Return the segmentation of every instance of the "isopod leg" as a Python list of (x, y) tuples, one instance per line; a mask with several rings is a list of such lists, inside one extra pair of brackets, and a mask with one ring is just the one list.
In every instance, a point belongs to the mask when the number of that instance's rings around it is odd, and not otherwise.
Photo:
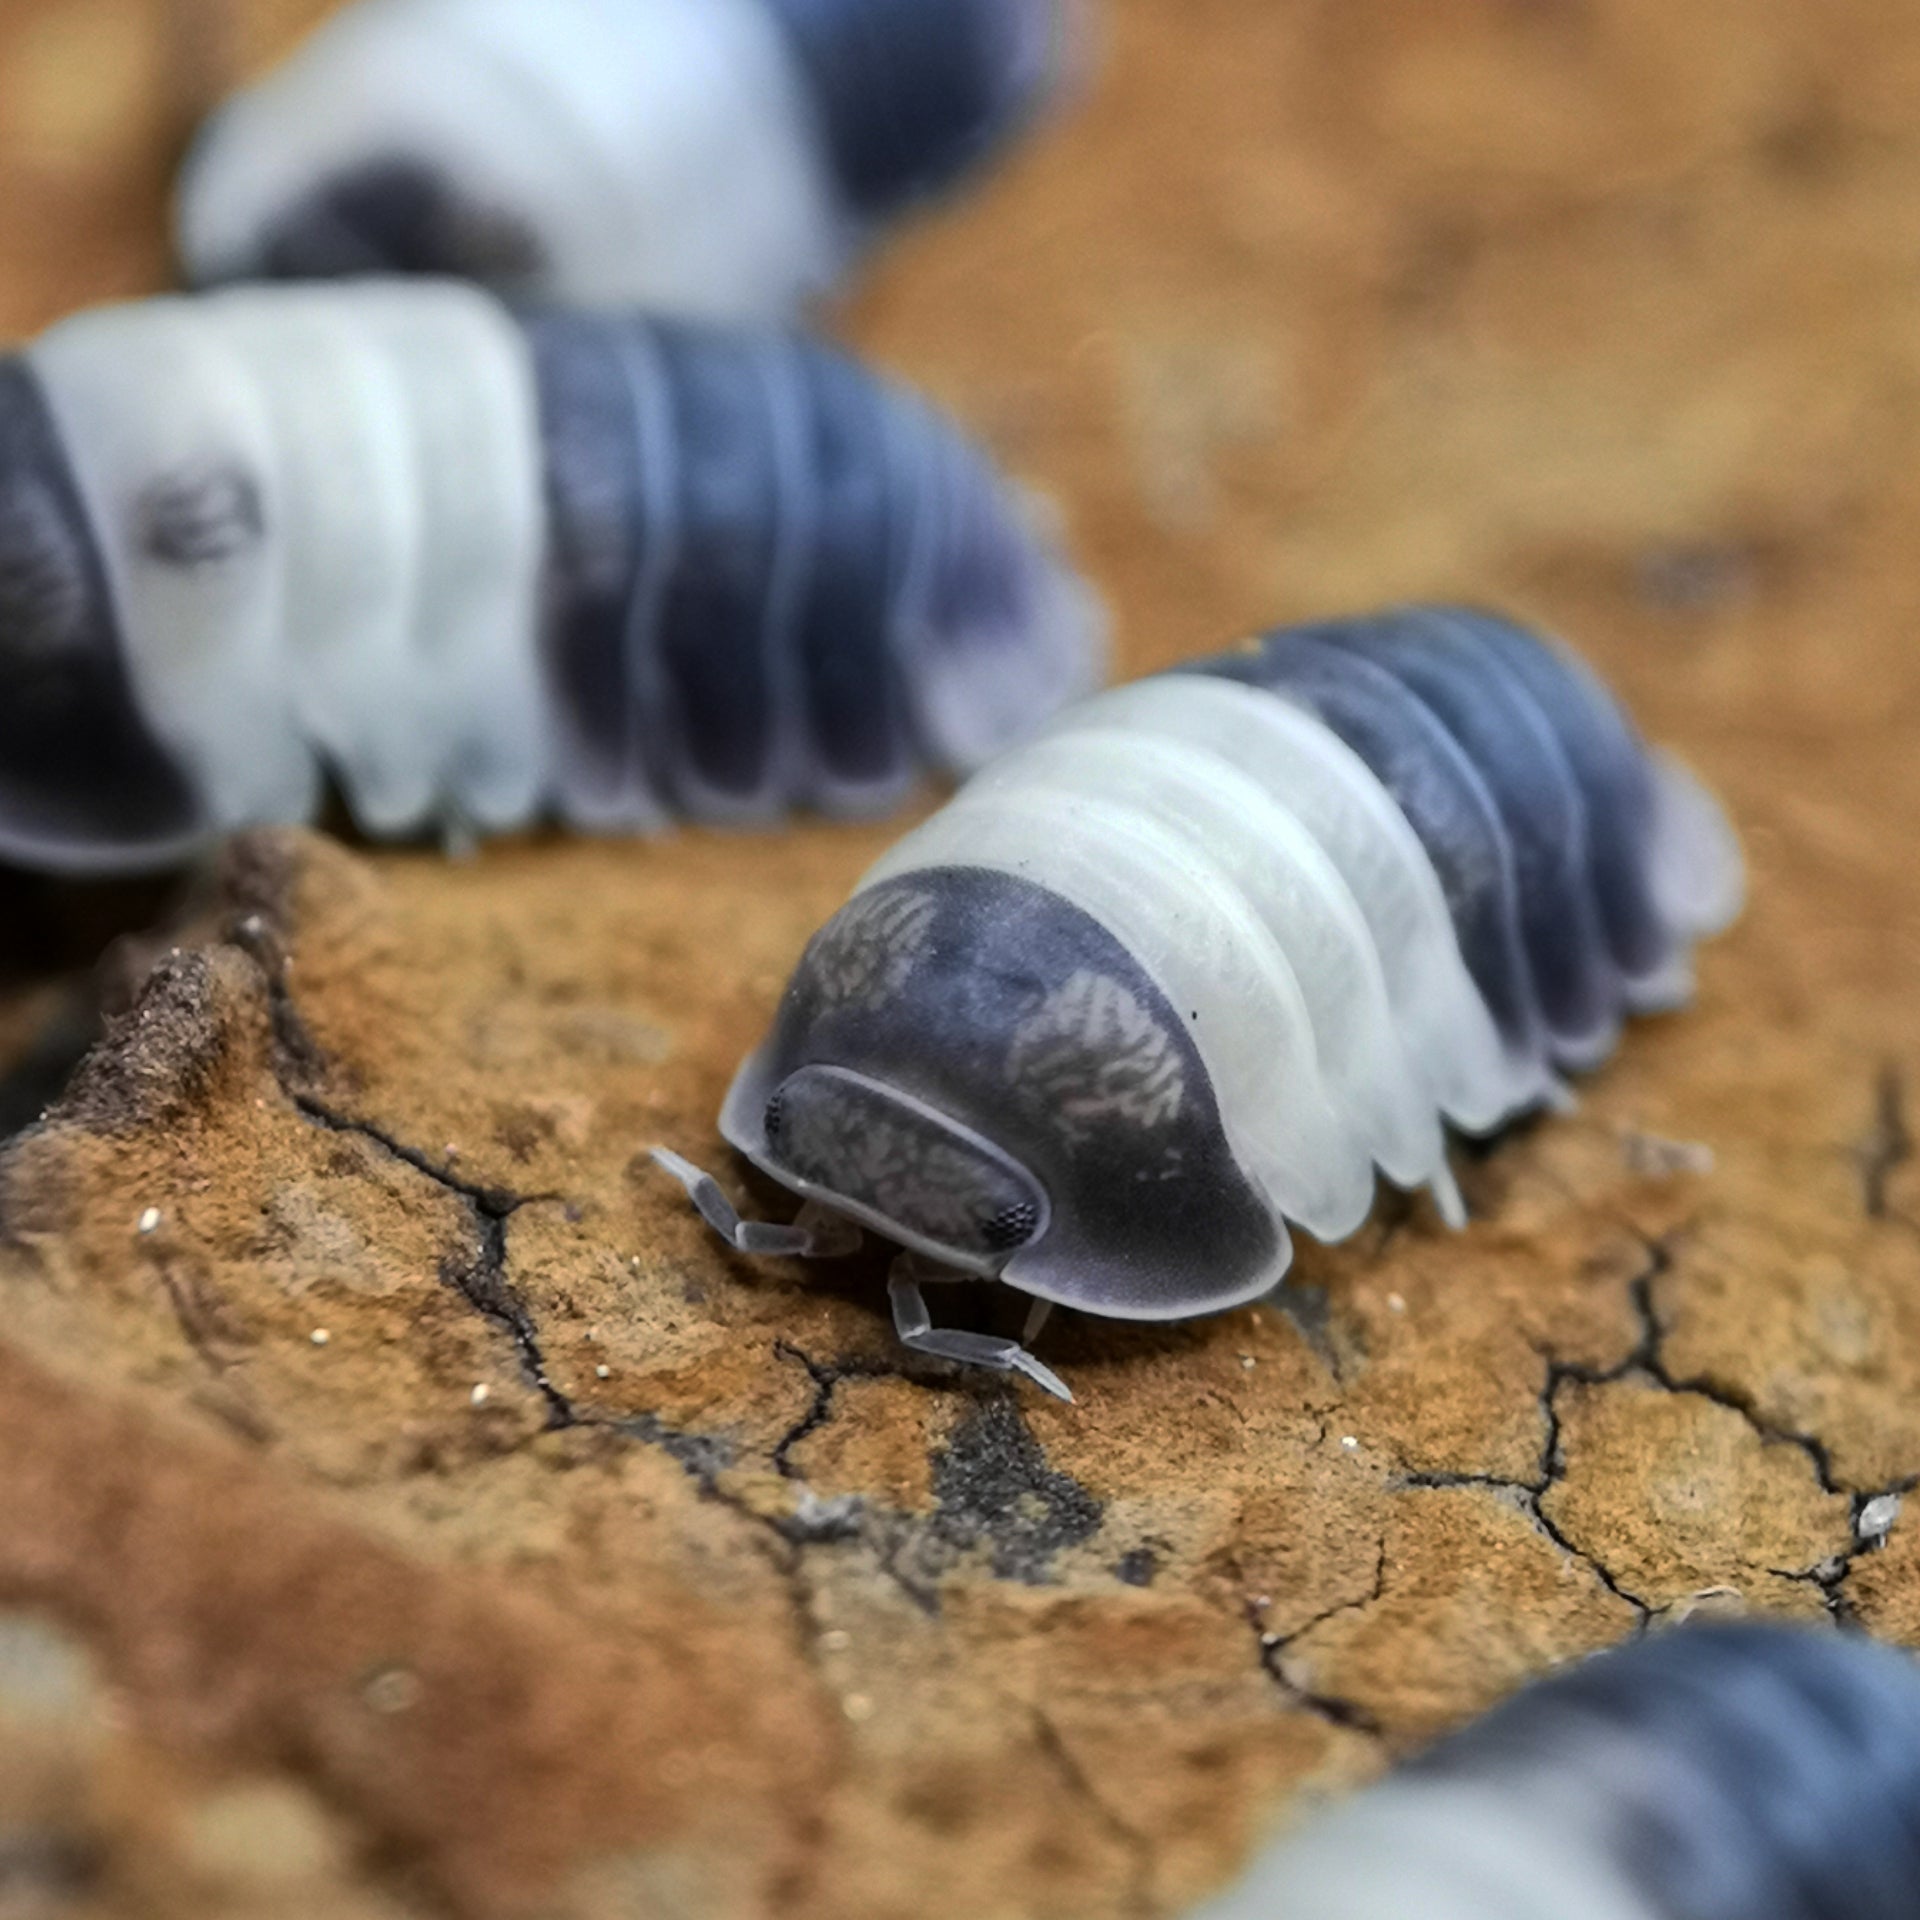
[(1014, 1340), (957, 1329), (935, 1329), (909, 1255), (904, 1254), (895, 1260), (888, 1281), (896, 1332), (903, 1345), (914, 1352), (967, 1365), (978, 1365), (998, 1371), (1020, 1373), (1057, 1398), (1071, 1402), (1074, 1395), (1061, 1379)]
[(861, 1243), (861, 1230), (853, 1223), (814, 1202), (807, 1202), (791, 1225), (743, 1220), (714, 1178), (669, 1149), (655, 1147), (651, 1157), (681, 1183), (700, 1215), (720, 1237), (745, 1254), (821, 1259), (840, 1257), (855, 1251)]

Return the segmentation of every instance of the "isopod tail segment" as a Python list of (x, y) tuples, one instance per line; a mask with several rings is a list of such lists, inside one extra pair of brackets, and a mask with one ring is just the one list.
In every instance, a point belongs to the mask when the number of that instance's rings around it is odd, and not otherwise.
[(1163, 1322), (1215, 1312), (1262, 1297), (1289, 1271), (1293, 1226), (1329, 1243), (1353, 1233), (1370, 1211), (1376, 1176), (1426, 1190), (1449, 1226), (1466, 1220), (1447, 1154), (1448, 1129), (1486, 1135), (1527, 1109), (1567, 1103), (1566, 1074), (1598, 1066), (1627, 1016), (1676, 1007), (1692, 992), (1691, 945), (1732, 920), (1742, 902), (1742, 856), (1718, 805), (1678, 763), (1648, 750), (1600, 682), (1566, 650), (1487, 613), (1418, 607), (1276, 632), (1245, 650), (1093, 697), (990, 765), (882, 859), (805, 951), (765, 1041), (741, 1067), (719, 1117), (722, 1136), (767, 1175), (941, 1268), (1110, 1318)]
[(510, 307), (459, 283), (391, 280), (232, 289), (100, 308), (70, 317), (0, 364), (0, 858), (65, 872), (165, 866), (234, 828), (312, 819), (330, 777), (368, 835), (418, 835), (454, 819), (483, 834), (551, 817), (592, 832), (649, 832), (678, 819), (769, 825), (797, 807), (867, 817), (897, 806), (926, 771), (967, 772), (1103, 677), (1104, 618), (1025, 497), (963, 434), (914, 396), (803, 334)]
[(1080, 63), (1080, 0), (358, 0), (329, 19), (279, 68), (226, 102), (202, 132), (183, 174), (177, 205), (178, 249), (194, 282), (395, 273), (451, 274), (528, 296), (591, 306), (634, 304), (703, 320), (779, 321), (840, 281), (878, 233), (911, 208), (958, 185), (1034, 120)]
[(1662, 1631), (1555, 1672), (1261, 1856), (1236, 1888), (1199, 1911), (1197, 1920), (1637, 1920), (1911, 1920), (1920, 1876), (1920, 1670), (1909, 1653), (1850, 1632), (1749, 1620)]

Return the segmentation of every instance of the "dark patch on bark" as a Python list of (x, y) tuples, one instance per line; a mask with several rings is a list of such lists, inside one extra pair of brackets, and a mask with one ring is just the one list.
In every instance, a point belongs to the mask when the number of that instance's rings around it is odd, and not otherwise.
[(933, 1486), (938, 1504), (929, 1529), (936, 1538), (962, 1551), (987, 1545), (995, 1577), (1037, 1585), (1046, 1583), (1055, 1556), (1097, 1533), (1103, 1514), (1101, 1503), (1074, 1479), (1051, 1468), (1012, 1397), (997, 1397), (975, 1403), (946, 1444), (932, 1454)]

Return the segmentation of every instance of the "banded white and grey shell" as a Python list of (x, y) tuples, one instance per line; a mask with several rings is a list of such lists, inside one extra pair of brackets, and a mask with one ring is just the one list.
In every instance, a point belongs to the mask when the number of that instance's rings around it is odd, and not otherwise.
[(1259, 1859), (1241, 1885), (1192, 1920), (1587, 1920), (1910, 1920), (1920, 1883), (1920, 1671), (1909, 1654), (1851, 1634), (1742, 1621), (1658, 1633), (1549, 1677)]
[(568, 303), (636, 305), (714, 320), (773, 321), (835, 283), (877, 230), (910, 206), (952, 185), (1026, 125), (1053, 93), (1070, 50), (1070, 0), (359, 0), (328, 21), (278, 69), (231, 99), (206, 126), (183, 175), (176, 224), (187, 272), (198, 281), (379, 272), (445, 273)]
[[(1484, 613), (1418, 608), (1274, 633), (1251, 649), (1095, 696), (990, 766), (879, 862), (805, 952), (768, 1038), (737, 1075), (720, 1122), (728, 1142), (811, 1203), (872, 1228), (953, 1277), (997, 1278), (1037, 1298), (1120, 1318), (1163, 1321), (1221, 1310), (1268, 1293), (1289, 1269), (1291, 1222), (1326, 1242), (1352, 1234), (1370, 1210), (1376, 1168), (1403, 1187), (1429, 1187), (1447, 1221), (1465, 1218), (1446, 1154), (1445, 1123), (1475, 1133), (1563, 1095), (1562, 1070), (1595, 1066), (1613, 1046), (1624, 1015), (1677, 1006), (1690, 992), (1689, 944), (1730, 922), (1742, 899), (1742, 859), (1718, 807), (1679, 763), (1646, 750), (1601, 684), (1567, 652)], [(913, 1344), (947, 1353), (982, 1336), (927, 1334), (913, 1296), (895, 1295)], [(1023, 1350), (1003, 1342), (962, 1355), (1036, 1372)]]
[(1025, 503), (949, 423), (832, 350), (785, 332), (744, 333), (627, 317), (512, 312), (492, 295), (460, 284), (402, 280), (233, 290), (104, 308), (69, 319), (0, 365), (0, 857), (58, 870), (165, 865), (223, 830), (312, 818), (330, 771), (364, 831), (389, 836), (445, 824), (500, 831), (550, 812), (584, 829), (647, 831), (675, 817), (762, 822), (797, 804), (867, 814), (898, 802), (922, 769), (968, 770), (1098, 681), (1103, 638), (1097, 603), (1031, 526)]

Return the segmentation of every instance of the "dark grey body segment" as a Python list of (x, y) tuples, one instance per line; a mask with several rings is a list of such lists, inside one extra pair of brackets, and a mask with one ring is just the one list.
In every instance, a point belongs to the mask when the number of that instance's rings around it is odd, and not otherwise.
[(300, 279), (388, 273), (438, 275), (477, 279), (504, 286), (529, 280), (542, 266), (542, 251), (534, 236), (516, 221), (473, 205), (443, 173), (410, 156), (373, 157), (324, 181), (286, 213), (264, 237), (260, 269), (270, 279)]
[(1508, 1044), (1531, 1050), (1544, 1030), (1548, 1050), (1565, 1063), (1589, 1063), (1609, 1041), (1633, 986), (1658, 988), (1677, 951), (1654, 901), (1650, 860), (1656, 824), (1652, 778), (1645, 748), (1611, 698), (1575, 663), (1511, 622), (1464, 609), (1415, 607), (1273, 632), (1254, 648), (1188, 669), (1270, 688), (1310, 708), (1367, 763), (1397, 801), (1436, 867), (1468, 968)]
[(193, 842), (200, 827), (196, 802), (184, 777), (141, 716), (128, 672), (101, 557), (39, 383), (22, 361), (0, 358), (0, 855), (81, 867), (160, 858)]
[(770, 631), (782, 614), (775, 571), (795, 504), (782, 498), (780, 454), (767, 356), (723, 335), (656, 322), (651, 337), (664, 375), (677, 485), (676, 552), (660, 599), (654, 643), (665, 701), (670, 785), (684, 804), (700, 787), (750, 804), (772, 773), (781, 690), (774, 682), (776, 651), (787, 635)]
[(1744, 1624), (1687, 1629), (1642, 1640), (1535, 1686), (1412, 1765), (1410, 1779), (1483, 1782), (1524, 1802), (1537, 1785), (1552, 1785), (1558, 1805), (1594, 1822), (1616, 1860), (1655, 1911), (1674, 1920), (1910, 1920), (1920, 1908), (1920, 1671), (1907, 1655), (1850, 1635)]
[(896, 481), (881, 394), (852, 364), (835, 354), (808, 352), (795, 357), (806, 397), (811, 461), (816, 484), (809, 572), (795, 612), (795, 638), (806, 721), (824, 772), (831, 781), (885, 789), (909, 779), (914, 758), (899, 663), (886, 641), (909, 537), (908, 488)]
[(1672, 943), (1654, 904), (1642, 853), (1653, 830), (1654, 800), (1644, 747), (1621, 708), (1583, 670), (1504, 618), (1474, 609), (1438, 608), (1431, 611), (1491, 655), (1546, 715), (1569, 762), (1584, 800), (1592, 885), (1601, 921), (1616, 965), (1630, 978), (1651, 974), (1667, 964)]
[(1466, 966), (1507, 1044), (1528, 1051), (1541, 1043), (1541, 1016), (1520, 934), (1518, 883), (1497, 808), (1468, 755), (1431, 709), (1386, 669), (1341, 646), (1342, 626), (1280, 629), (1250, 651), (1200, 663), (1196, 670), (1277, 691), (1309, 709), (1364, 761), (1395, 799), (1419, 838), (1442, 884)]
[(1350, 625), (1341, 641), (1389, 670), (1434, 711), (1465, 750), (1493, 797), (1513, 853), (1521, 913), (1521, 931), (1540, 1008), (1557, 1041), (1579, 1050), (1610, 1029), (1620, 1016), (1619, 989), (1599, 927), (1589, 875), (1585, 808), (1566, 756), (1546, 718), (1485, 655), (1444, 621), (1418, 608)]
[[(783, 999), (771, 1037), (738, 1081), (722, 1122), (729, 1140), (781, 1178), (784, 1162), (765, 1130), (766, 1105), (793, 1073), (812, 1066), (836, 1066), (887, 1084), (983, 1139), (1038, 1181), (1049, 1205), (1049, 1226), (1005, 1268), (1011, 1283), (1048, 1298), (1050, 1265), (1072, 1275), (1072, 1302), (1098, 1313), (1104, 1305), (1087, 1276), (1109, 1274), (1128, 1317), (1149, 1317), (1156, 1303), (1141, 1278), (1204, 1271), (1227, 1293), (1234, 1277), (1273, 1270), (1278, 1229), (1232, 1158), (1205, 1070), (1177, 1012), (1125, 950), (1095, 920), (1045, 888), (1000, 872), (955, 867), (914, 872), (861, 893), (814, 938)], [(1140, 1105), (1099, 1099), (1129, 1064), (1054, 1014), (1085, 987), (1127, 997), (1151, 1017), (1154, 1057), (1180, 1095), (1151, 1127), (1141, 1125)], [(1168, 1296), (1164, 1317), (1180, 1317), (1185, 1303)]]
[(639, 704), (634, 695), (628, 641), (643, 557), (665, 531), (650, 525), (633, 382), (616, 324), (592, 317), (542, 313), (526, 322), (540, 396), (548, 510), (548, 548), (542, 635), (548, 672), (569, 741), (557, 771), (564, 801), (587, 817), (612, 818), (649, 791), (642, 764)]
[(537, 310), (522, 317), (532, 345), (544, 448), (549, 528), (542, 649), (571, 759), (558, 775), (572, 817), (609, 822), (665, 814), (766, 819), (797, 803), (868, 814), (896, 803), (926, 764), (968, 764), (980, 755), (931, 726), (962, 697), (991, 703), (1009, 675), (1031, 679), (1061, 611), (1045, 598), (1048, 566), (995, 472), (950, 426), (843, 355), (804, 337)]
[(1028, 116), (1047, 73), (1031, 50), (1045, 0), (765, 0), (789, 37), (818, 112), (834, 174), (851, 212), (865, 220), (883, 217), (955, 183)]

